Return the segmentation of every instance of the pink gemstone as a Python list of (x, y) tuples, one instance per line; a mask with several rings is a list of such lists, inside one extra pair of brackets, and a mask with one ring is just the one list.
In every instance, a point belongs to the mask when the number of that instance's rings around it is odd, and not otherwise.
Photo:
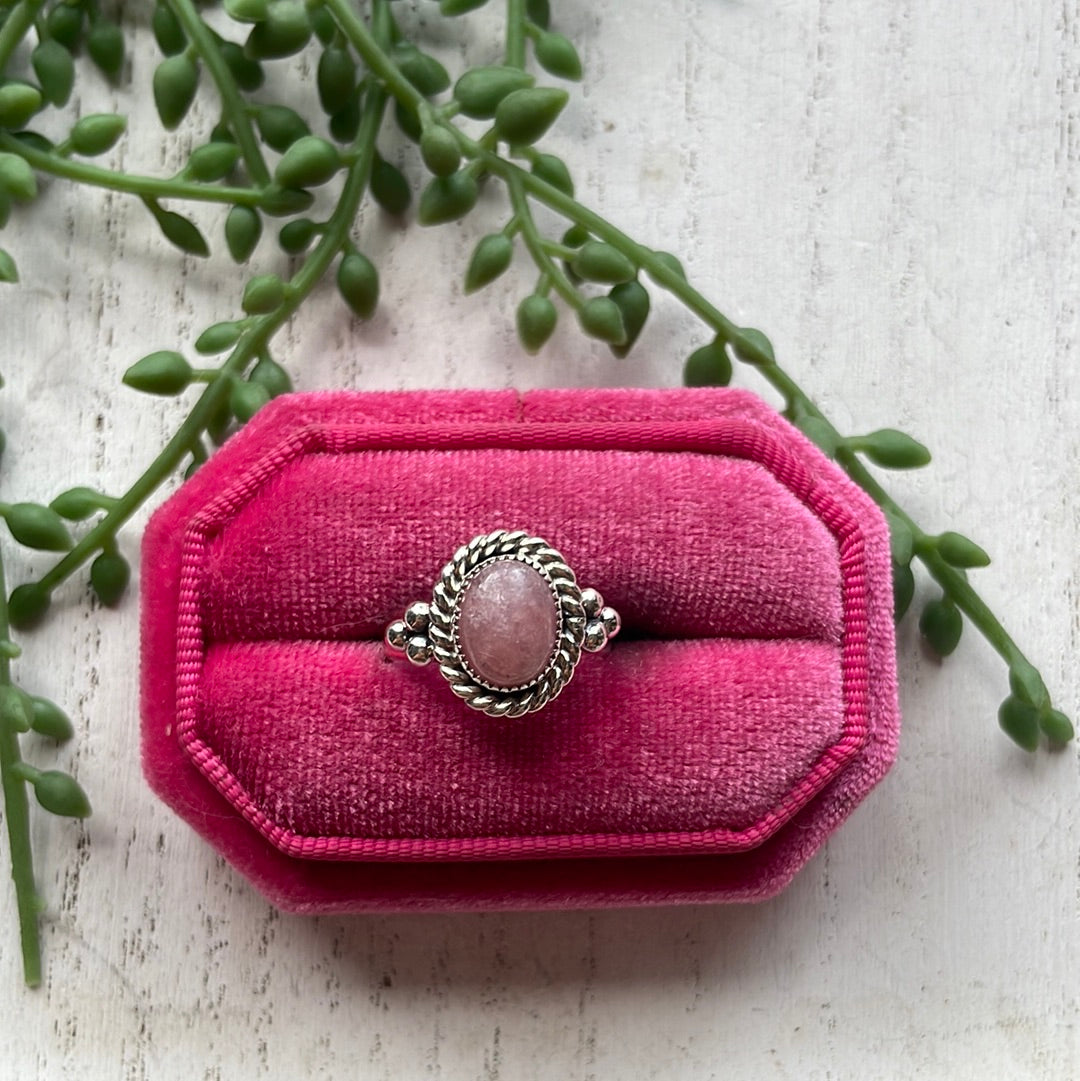
[(543, 672), (552, 657), (557, 641), (559, 626), (558, 610), (551, 588), (541, 574), (530, 566), (517, 560), (496, 560), (483, 565), (468, 582), (459, 603), (458, 642), (467, 665), (482, 682), (494, 688), (505, 689), (529, 684)]

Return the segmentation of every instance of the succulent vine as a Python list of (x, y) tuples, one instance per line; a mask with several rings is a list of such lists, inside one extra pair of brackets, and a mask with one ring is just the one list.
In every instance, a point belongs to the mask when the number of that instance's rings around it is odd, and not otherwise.
[[(480, 237), (461, 272), (467, 294), (486, 289), (508, 272), (516, 250), (527, 252), (536, 274), (516, 308), (516, 332), (527, 353), (542, 350), (560, 319), (570, 318), (621, 358), (633, 348), (657, 295), (666, 294), (698, 318), (702, 344), (685, 361), (681, 374), (686, 385), (727, 385), (736, 363), (751, 367), (784, 398), (783, 413), (876, 501), (891, 528), (896, 619), (902, 619), (914, 596), (914, 567), (919, 564), (941, 591), (921, 611), (918, 625), (928, 646), (943, 658), (953, 651), (968, 623), (985, 637), (1006, 663), (1009, 687), (997, 717), (1003, 730), (1025, 750), (1072, 739), (1073, 725), (1053, 703), (1041, 676), (979, 595), (968, 573), (990, 562), (980, 545), (958, 533), (925, 530), (891, 497), (872, 469), (912, 469), (928, 465), (930, 453), (912, 437), (892, 429), (844, 436), (800, 387), (761, 330), (736, 325), (690, 283), (677, 257), (632, 238), (578, 198), (568, 164), (539, 147), (569, 100), (567, 85), (583, 77), (579, 52), (554, 24), (548, 0), (503, 0), (505, 36), (501, 53), (454, 76), (424, 48), (425, 28), (410, 6), (388, 0), (156, 0), (150, 21), (160, 55), (149, 86), (164, 131), (183, 129), (200, 85), (209, 84), (221, 108), (216, 125), (199, 133), (183, 167), (173, 176), (139, 175), (108, 166), (109, 155), (123, 139), (161, 139), (159, 132), (130, 132), (122, 115), (92, 114), (64, 121), (75, 82), (90, 65), (114, 83), (123, 77), (127, 35), (141, 12), (93, 0), (0, 0), (0, 230), (20, 204), (36, 199), (40, 177), (120, 192), (140, 200), (167, 242), (190, 256), (208, 256), (212, 243), (183, 211), (186, 203), (221, 205), (220, 239), (236, 264), (248, 267), (264, 231), (273, 229), (293, 268), (287, 277), (252, 269), (237, 292), (235, 318), (207, 326), (189, 343), (160, 342), (128, 368), (123, 381), (136, 392), (184, 399), (175, 433), (127, 490), (115, 496), (78, 486), (47, 501), (0, 502), (10, 542), (59, 555), (45, 573), (6, 592), (0, 563), (0, 761), (27, 983), (39, 982), (38, 907), (30, 856), (27, 785), (47, 811), (79, 818), (90, 812), (86, 796), (67, 773), (33, 768), (20, 756), (20, 738), (32, 730), (55, 741), (69, 738), (73, 727), (57, 707), (11, 682), (11, 662), (19, 655), (8, 628), (29, 628), (45, 616), (57, 586), (88, 567), (89, 586), (105, 606), (120, 602), (130, 571), (116, 544), (117, 532), (172, 474), (197, 470), (212, 448), (293, 384), (271, 348), (276, 334), (328, 279), (357, 320), (370, 319), (379, 302), (379, 273), (356, 230), (365, 199), (398, 218), (413, 211), (420, 226), (436, 226), (469, 216), (484, 186), (501, 186), (506, 214), (501, 228)], [(318, 115), (266, 97), (267, 70), (303, 52), (315, 63)], [(380, 156), (379, 139), (385, 125), (395, 125), (416, 147), (405, 171)], [(497, 0), (438, 0), (439, 16), (456, 19)], [(0, 289), (18, 282), (18, 253), (0, 248)], [(313, 188), (333, 190), (333, 208), (326, 217), (316, 213)]]

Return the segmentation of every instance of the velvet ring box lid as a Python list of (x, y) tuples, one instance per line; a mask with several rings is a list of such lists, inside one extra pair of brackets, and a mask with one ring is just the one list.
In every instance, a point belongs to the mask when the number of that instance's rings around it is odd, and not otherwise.
[[(295, 395), (272, 402), (154, 515), (143, 546), (143, 766), (157, 793), (281, 907), (308, 912), (478, 908), (531, 908), (755, 899), (780, 890), (891, 765), (898, 734), (888, 529), (870, 499), (781, 418), (747, 393), (722, 390), (556, 390)], [(439, 572), (461, 543), (496, 528), (529, 530), (561, 550), (583, 584), (594, 586), (622, 613), (624, 632), (604, 654), (585, 657), (562, 695), (540, 712), (513, 720), (488, 718), (457, 700), (436, 671), (385, 659), (382, 631), (414, 599), (428, 599)]]

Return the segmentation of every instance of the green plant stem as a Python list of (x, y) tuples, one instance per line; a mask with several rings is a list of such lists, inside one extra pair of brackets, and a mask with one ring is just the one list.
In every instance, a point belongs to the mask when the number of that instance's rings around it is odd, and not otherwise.
[(574, 310), (580, 309), (583, 302), (580, 295), (563, 271), (552, 260), (538, 231), (523, 187), (518, 177), (512, 175), (506, 180), (514, 216), (527, 249), (545, 279)]
[[(789, 406), (820, 419), (839, 440), (839, 433), (794, 379), (763, 354), (757, 342), (747, 335), (650, 249), (643, 246), (594, 211), (465, 134), (450, 121), (445, 124), (453, 132), (464, 155), (481, 164), (486, 172), (501, 179), (507, 186), (516, 216), (520, 219), (526, 242), (543, 275), (551, 276), (551, 260), (544, 251), (528, 213), (522, 209), (530, 196), (619, 250), (744, 358), (749, 360), (767, 382), (782, 394)], [(966, 579), (934, 551), (915, 553), (932, 577), (1008, 664), (1027, 659), (1004, 627)], [(358, 20), (344, 20), (342, 27), (369, 68), (382, 78), (391, 94), (406, 107), (417, 108), (423, 99)], [(885, 510), (907, 523), (916, 539), (925, 535), (908, 514), (904, 512), (853, 453), (841, 451), (837, 456), (838, 465)], [(337, 17), (345, 0), (327, 0), (327, 5)], [(563, 296), (556, 276), (552, 281)], [(513, 0), (508, 0), (508, 11), (512, 10)]]
[(23, 0), (11, 12), (0, 29), (0, 73), (4, 70), (10, 57), (34, 23), (45, 0)]
[(506, 7), (506, 35), (505, 62), (506, 66), (524, 69), (526, 59), (525, 0), (507, 0)]
[(235, 136), (249, 174), (257, 186), (264, 187), (270, 183), (271, 178), (243, 100), (232, 74), (216, 46), (208, 28), (199, 15), (191, 0), (166, 0), (184, 29), (196, 51), (207, 67), (220, 95), (223, 111)]
[[(526, 190), (551, 208), (621, 251), (719, 336), (735, 346), (736, 352), (760, 355), (756, 344), (702, 295), (647, 248), (638, 243), (597, 214), (530, 173), (492, 153), (480, 149), (479, 156), (488, 172)], [(916, 552), (916, 556), (934, 579), (1008, 665), (1027, 658), (971, 584), (936, 552)], [(926, 534), (894, 500), (853, 452), (841, 450), (836, 459), (840, 467), (882, 508), (906, 523), (917, 541)], [(841, 435), (797, 382), (775, 363), (753, 364), (760, 375), (783, 396), (788, 404), (822, 421), (839, 440)]]
[[(1019, 647), (970, 583), (958, 569), (953, 567), (932, 547), (922, 544), (927, 535), (884, 489), (873, 475), (852, 451), (842, 448), (836, 453), (836, 461), (853, 480), (870, 495), (882, 509), (906, 524), (911, 531), (914, 541), (915, 555), (946, 594), (964, 613), (1009, 667), (1020, 661), (1030, 663)], [(801, 404), (820, 420), (829, 423), (804, 395)]]
[(201, 395), (182, 425), (147, 469), (87, 534), (39, 580), (42, 588), (52, 591), (114, 538), (119, 529), (181, 463), (229, 397), (232, 378), (241, 376), (251, 361), (264, 352), (271, 337), (293, 315), (327, 270), (346, 242), (368, 182), (375, 153), (375, 142), (387, 100), (384, 92), (376, 89), (367, 96), (355, 145), (357, 152), (349, 167), (338, 204), (326, 225), (320, 240), (288, 284), (282, 304), (272, 312), (255, 319), (220, 369), (220, 374)]
[(178, 180), (152, 177), (115, 171), (79, 161), (74, 161), (33, 147), (4, 131), (0, 131), (0, 149), (19, 155), (34, 168), (45, 173), (84, 184), (154, 199), (175, 199), (244, 205), (258, 207), (264, 198), (264, 192), (254, 188), (229, 187)]
[(344, 34), (356, 48), (369, 70), (381, 80), (392, 97), (406, 107), (418, 112), (427, 104), (423, 96), (402, 73), (385, 50), (381, 48), (376, 36), (356, 13), (347, 0), (325, 0), (324, 6), (333, 16)]
[[(34, 880), (29, 821), (29, 803), (25, 782), (18, 774), (22, 762), (17, 734), (6, 718), (0, 717), (0, 768), (4, 798), (4, 815), (7, 823), (11, 860), (11, 873), (15, 888), (25, 983), (32, 988), (41, 983), (41, 954), (38, 921), (38, 900)], [(3, 561), (0, 555), (0, 640), (8, 640), (10, 632)], [(11, 686), (10, 661), (7, 655), (0, 651), (0, 686)]]

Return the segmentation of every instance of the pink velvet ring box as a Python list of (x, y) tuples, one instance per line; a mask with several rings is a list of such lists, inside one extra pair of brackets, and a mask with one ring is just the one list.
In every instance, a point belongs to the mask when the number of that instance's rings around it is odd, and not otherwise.
[[(143, 545), (143, 766), (157, 793), (279, 906), (305, 912), (538, 908), (749, 900), (777, 893), (884, 774), (895, 756), (898, 728), (887, 525), (871, 500), (787, 423), (749, 393), (721, 390), (545, 390), (299, 395), (278, 399), (224, 446), (152, 519)], [(623, 616), (623, 632), (604, 653), (585, 656), (563, 694), (541, 711), (513, 720), (485, 717), (457, 699), (437, 672), (384, 657), (382, 631), (413, 600), (428, 598), (442, 568), (462, 543), (497, 528), (528, 530), (561, 550), (582, 584), (596, 587)]]

